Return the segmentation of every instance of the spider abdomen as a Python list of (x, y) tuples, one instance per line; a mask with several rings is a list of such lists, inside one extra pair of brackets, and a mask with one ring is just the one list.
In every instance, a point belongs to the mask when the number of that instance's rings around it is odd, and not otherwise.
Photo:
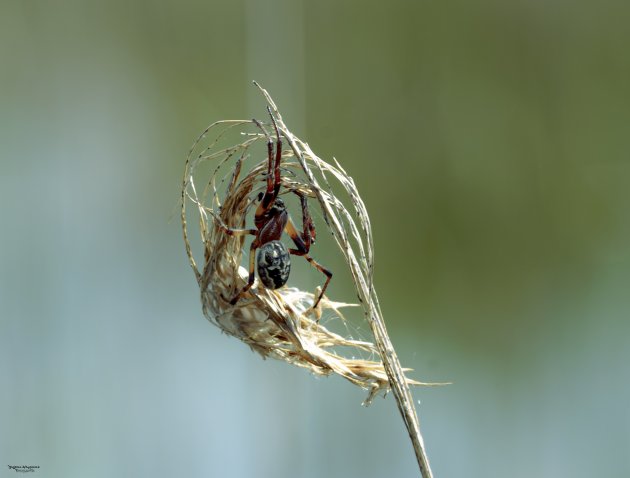
[(271, 289), (276, 289), (285, 285), (288, 280), (290, 272), (290, 255), (285, 245), (277, 239), (263, 244), (259, 249), (257, 255), (257, 264), (258, 274), (265, 287)]

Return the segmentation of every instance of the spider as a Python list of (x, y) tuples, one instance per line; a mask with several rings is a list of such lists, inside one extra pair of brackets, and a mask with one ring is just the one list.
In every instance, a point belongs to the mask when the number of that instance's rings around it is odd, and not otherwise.
[[(257, 197), (259, 202), (254, 217), (255, 229), (234, 229), (223, 226), (222, 230), (230, 236), (255, 235), (250, 247), (249, 258), (249, 276), (247, 284), (228, 302), (234, 306), (239, 300), (254, 284), (256, 268), (262, 284), (267, 288), (274, 290), (284, 286), (289, 278), (291, 262), (290, 255), (304, 257), (309, 263), (326, 276), (325, 282), (311, 309), (315, 309), (323, 296), (333, 274), (309, 255), (311, 245), (315, 242), (316, 232), (308, 207), (307, 199), (303, 193), (293, 189), (288, 189), (300, 198), (303, 221), (302, 233), (298, 231), (291, 218), (282, 199), (278, 197), (281, 186), (280, 166), (282, 153), (282, 142), (277, 125), (270, 108), (267, 107), (276, 135), (276, 146), (274, 155), (274, 142), (260, 122), (255, 119), (252, 120), (267, 138), (268, 164), (266, 179), (266, 190)], [(280, 241), (283, 231), (287, 233), (297, 248), (288, 248)]]

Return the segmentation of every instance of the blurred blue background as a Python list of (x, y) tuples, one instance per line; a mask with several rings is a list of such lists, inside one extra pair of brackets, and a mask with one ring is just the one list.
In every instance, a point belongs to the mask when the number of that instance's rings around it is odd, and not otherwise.
[[(340, 2), (321, 0), (134, 2), (3, 0), (0, 6), (0, 463), (2, 477), (14, 473), (7, 465), (39, 465), (38, 475), (49, 477), (174, 476), (285, 477), (418, 476), (413, 453), (392, 397), (361, 408), (366, 393), (337, 378), (318, 379), (282, 363), (262, 360), (241, 343), (223, 335), (203, 318), (196, 284), (186, 259), (176, 210), (185, 156), (193, 138), (216, 119), (264, 117), (264, 103), (250, 81), (256, 79), (272, 93), (288, 125), (323, 158), (336, 157), (354, 178), (371, 213), (376, 245), (376, 283), (390, 333), (403, 362), (419, 380), (454, 381), (449, 387), (413, 390), (435, 477), (630, 476), (630, 324), (630, 214), (630, 56), (629, 3), (540, 1)], [(350, 287), (340, 279), (329, 289), (331, 299), (351, 300)], [(333, 269), (343, 267), (322, 247), (316, 257)], [(301, 280), (316, 286), (321, 278), (305, 269)]]

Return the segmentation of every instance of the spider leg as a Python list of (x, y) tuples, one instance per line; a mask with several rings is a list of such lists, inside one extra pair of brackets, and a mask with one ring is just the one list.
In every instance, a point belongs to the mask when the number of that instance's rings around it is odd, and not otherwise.
[(316, 231), (308, 207), (307, 199), (305, 195), (299, 191), (295, 190), (290, 190), (300, 198), (302, 211), (302, 233), (298, 232), (298, 231), (290, 217), (286, 225), (285, 230), (290, 236), (300, 252), (307, 254), (310, 250), (311, 245), (315, 242)]
[(308, 245), (309, 248), (311, 244), (315, 243), (316, 236), (316, 232), (314, 224), (308, 208), (308, 204), (306, 196), (301, 192), (296, 190), (292, 190), (293, 193), (297, 195), (300, 199), (302, 212), (303, 222), (303, 239)]
[(254, 119), (253, 121), (262, 131), (267, 139), (268, 159), (267, 177), (266, 179), (267, 185), (266, 190), (256, 211), (255, 218), (260, 219), (273, 205), (278, 195), (281, 185), (281, 172), (280, 168), (282, 153), (282, 142), (277, 124), (271, 112), (270, 107), (268, 109), (276, 134), (276, 149), (274, 158), (273, 141), (260, 122)]
[[(249, 267), (249, 275), (247, 284), (242, 288), (240, 292), (236, 295), (229, 301), (231, 305), (235, 305), (242, 296), (244, 294), (251, 288), (254, 282), (255, 278), (255, 252), (258, 247), (258, 241), (254, 240), (250, 246)], [(222, 298), (227, 301), (227, 300), (222, 294)]]
[(326, 276), (326, 280), (320, 292), (311, 309), (316, 309), (326, 290), (332, 278), (333, 273), (320, 264), (311, 257), (306, 252), (294, 249), (289, 249), (289, 253), (293, 255), (300, 256), (304, 257), (309, 263)]
[(230, 228), (222, 224), (218, 225), (222, 231), (230, 236), (235, 236), (237, 237), (247, 235), (256, 235), (258, 230), (254, 229), (236, 229)]
[(273, 173), (274, 169), (274, 162), (273, 141), (269, 134), (258, 120), (253, 119), (253, 121), (263, 133), (267, 139), (268, 160), (267, 179), (267, 186), (266, 191), (264, 197), (269, 198), (273, 194), (274, 188), (274, 177)]
[(257, 229), (234, 229), (228, 228), (224, 226), (220, 226), (223, 231), (230, 236), (235, 236), (254, 235), (254, 237), (257, 233)]
[(289, 249), (289, 253), (293, 255), (304, 257), (309, 263), (326, 276), (326, 280), (319, 294), (312, 307), (312, 310), (316, 308), (324, 294), (333, 276), (332, 272), (317, 262), (308, 254), (312, 243), (314, 242), (315, 231), (313, 223), (308, 209), (306, 197), (301, 193), (294, 190), (293, 192), (300, 197), (302, 207), (303, 223), (303, 231), (301, 236), (290, 218), (288, 220), (285, 229), (295, 244), (298, 249)]
[(267, 106), (267, 109), (272, 121), (276, 134), (277, 141), (276, 148), (276, 156), (274, 170), (274, 200), (277, 196), (281, 185), (281, 180), (280, 167), (282, 152), (282, 141), (280, 137), (279, 130), (275, 119), (269, 106)]

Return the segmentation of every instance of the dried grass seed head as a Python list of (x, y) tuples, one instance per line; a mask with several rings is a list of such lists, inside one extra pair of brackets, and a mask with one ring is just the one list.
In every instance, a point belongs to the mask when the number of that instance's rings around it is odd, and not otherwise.
[[(265, 188), (268, 163), (266, 158), (254, 159), (259, 155), (252, 147), (265, 141), (265, 136), (253, 121), (243, 120), (218, 121), (209, 126), (195, 142), (188, 155), (183, 183), (181, 216), (187, 253), (200, 288), (204, 315), (224, 332), (241, 340), (264, 357), (272, 357), (305, 368), (318, 375), (336, 374), (369, 391), (366, 404), (380, 391), (387, 391), (392, 385), (392, 369), (388, 370), (388, 361), (356, 359), (362, 353), (375, 358), (390, 356), (393, 352), (385, 331), (372, 279), (373, 269), (373, 246), (369, 217), (353, 180), (335, 160), (335, 165), (329, 164), (314, 154), (309, 145), (290, 133), (270, 96), (262, 89), (283, 140), (290, 145), (283, 153), (281, 163), (281, 191), (296, 190), (320, 206), (325, 224), (317, 224), (320, 234), (323, 226), (330, 231), (350, 270), (361, 306), (377, 343), (352, 339), (331, 331), (319, 318), (324, 313), (343, 321), (340, 309), (351, 304), (335, 302), (323, 297), (316, 310), (310, 309), (316, 297), (314, 293), (287, 286), (276, 290), (268, 290), (258, 279), (240, 301), (233, 305), (224, 300), (246, 284), (249, 272), (241, 266), (245, 237), (226, 235), (225, 228), (245, 228), (258, 196)], [(189, 237), (190, 205), (197, 216), (203, 249), (203, 267), (198, 268)], [(403, 388), (421, 383), (405, 377), (401, 368), (397, 378)], [(237, 141), (226, 146), (223, 141), (237, 131), (241, 133)]]

